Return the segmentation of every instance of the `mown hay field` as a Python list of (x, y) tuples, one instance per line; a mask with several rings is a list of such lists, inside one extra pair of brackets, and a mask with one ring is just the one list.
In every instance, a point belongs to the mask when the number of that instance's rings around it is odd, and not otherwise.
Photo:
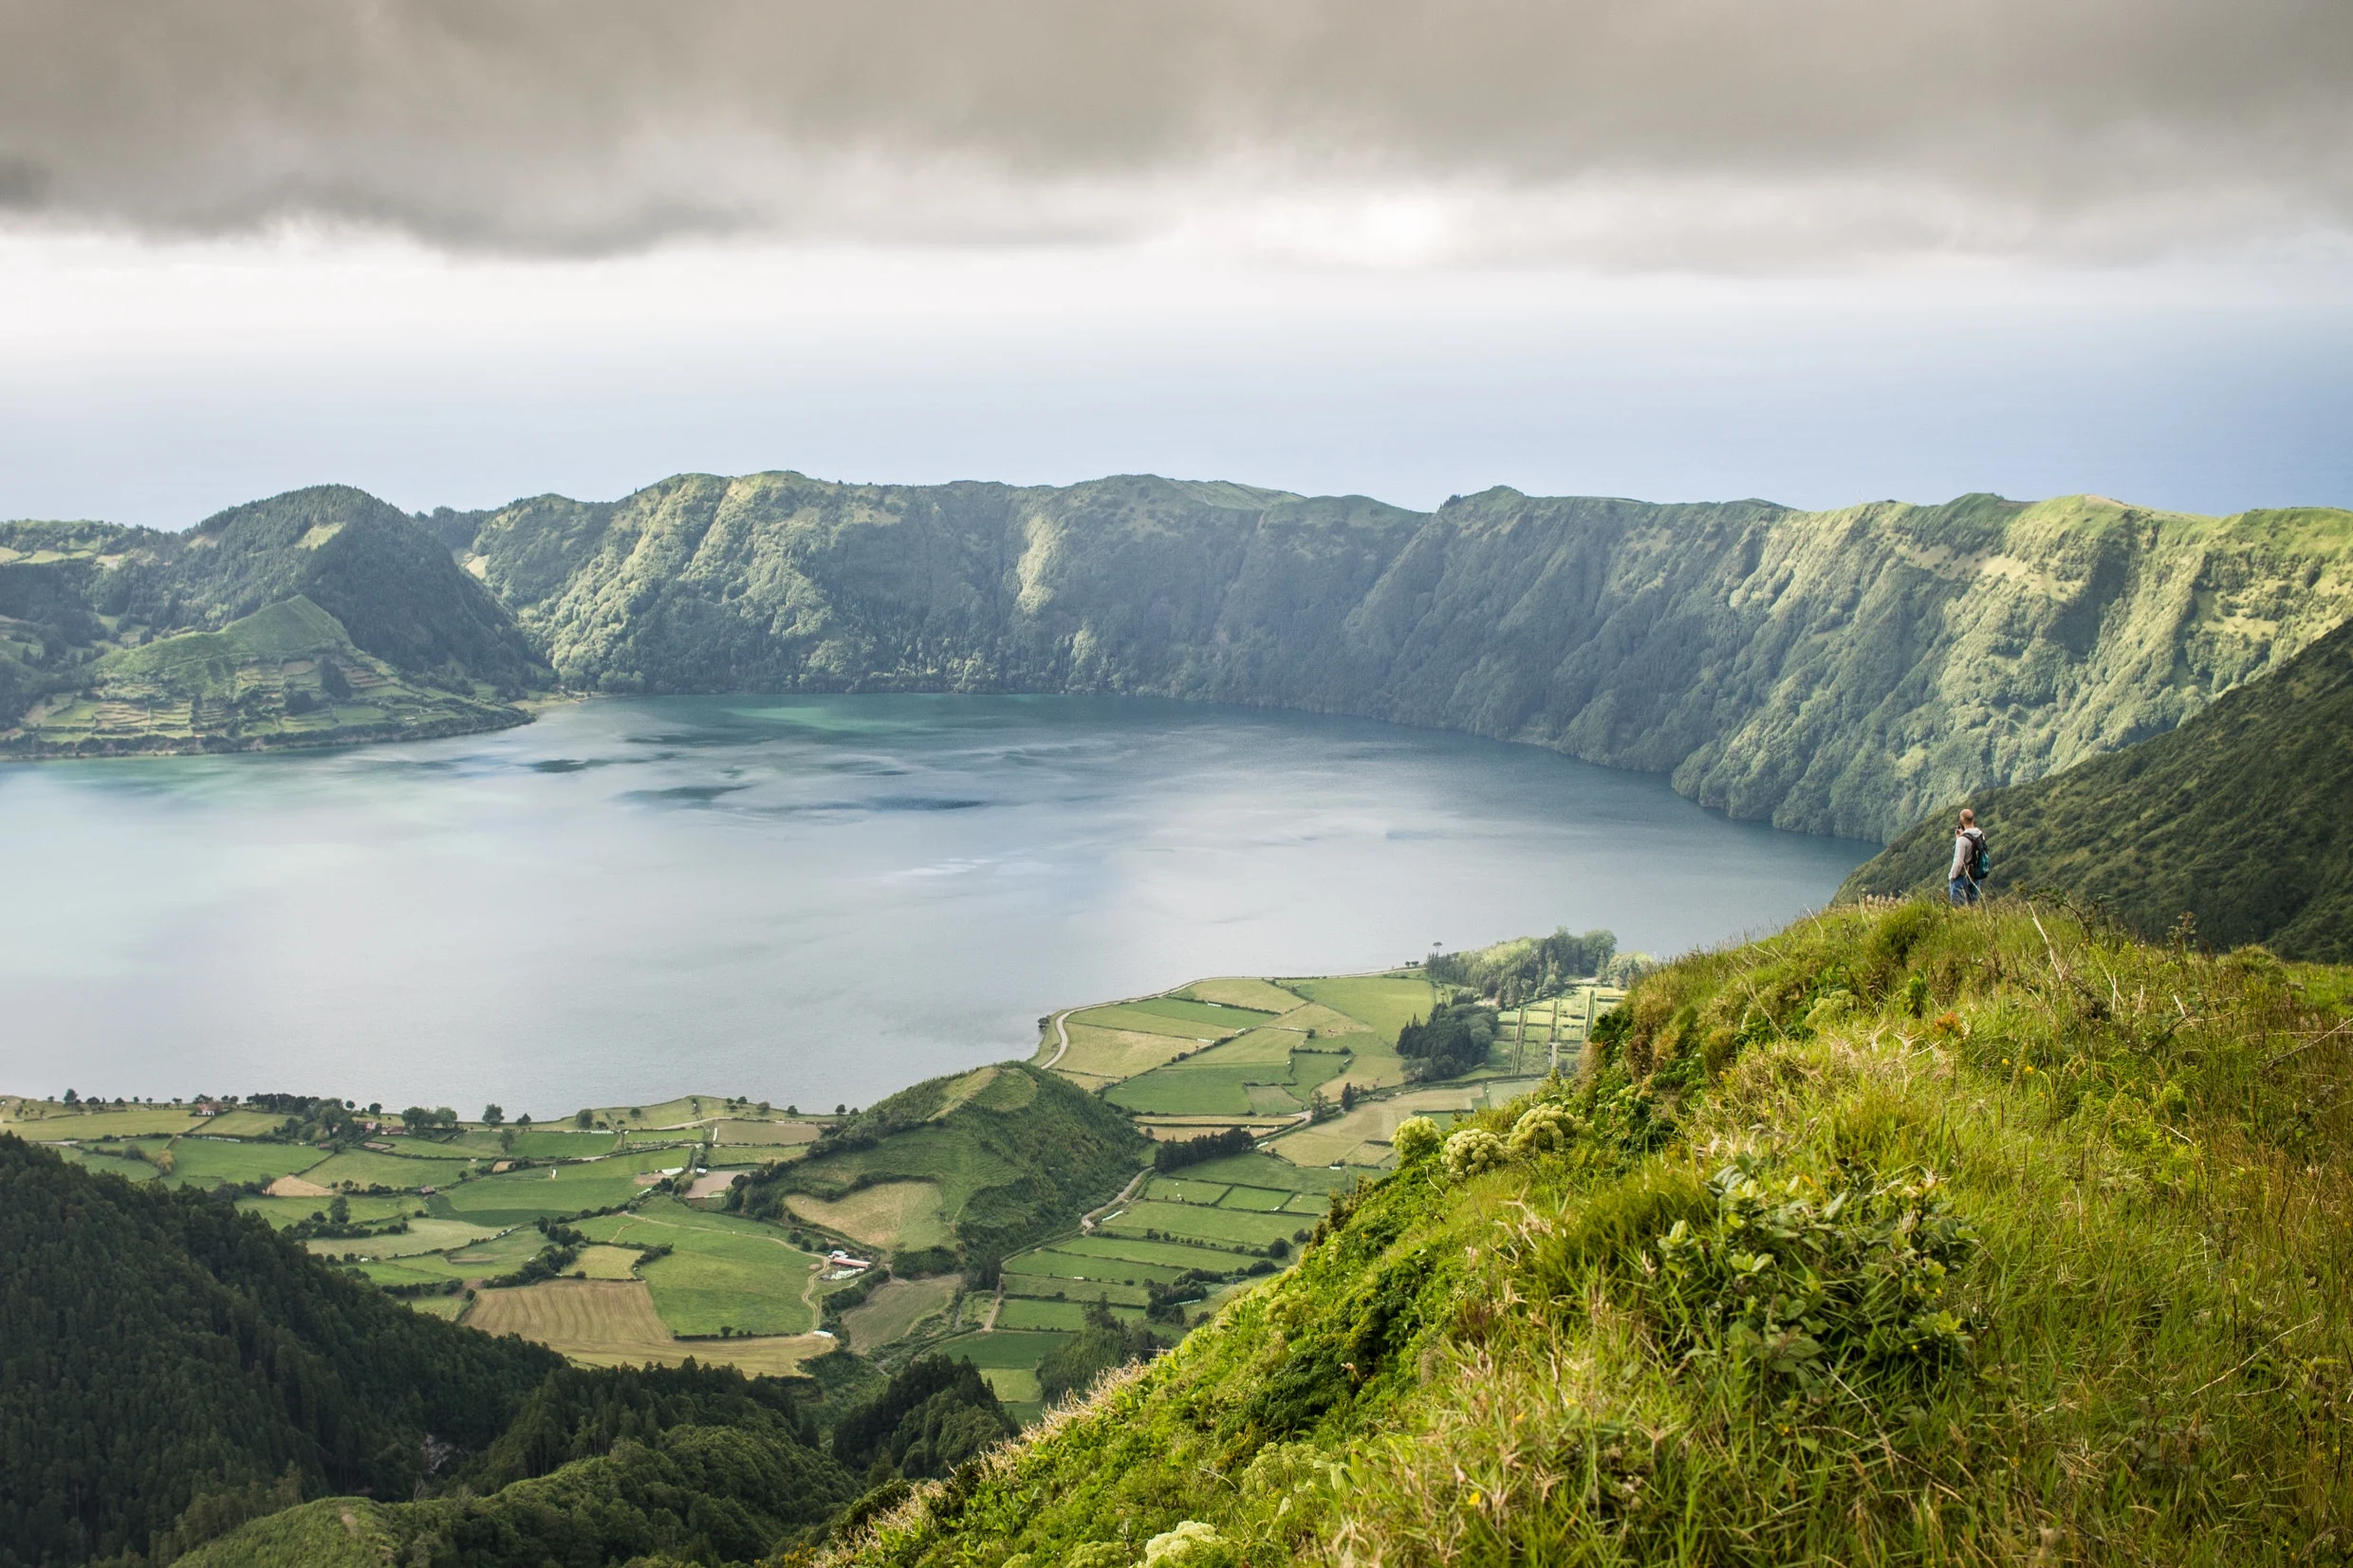
[[(1114, 1079), (1132, 1077), (1162, 1065), (1183, 1052), (1200, 1049), (1198, 1042), (1186, 1038), (1130, 1030), (1110, 1029), (1065, 1021), (1070, 1044), (1055, 1066), (1058, 1071), (1084, 1077)], [(1045, 1054), (1051, 1058), (1060, 1042), (1049, 1039)]]
[(1067, 1024), (1154, 1034), (1195, 1042), (1206, 1042), (1239, 1031), (1257, 1021), (1253, 1015), (1234, 1013), (1231, 1022), (1220, 1024), (1179, 1018), (1129, 1004), (1119, 1004), (1075, 1011), (1066, 1018)]
[(880, 1181), (838, 1199), (825, 1199), (797, 1192), (786, 1198), (787, 1208), (795, 1217), (848, 1237), (875, 1251), (952, 1245), (954, 1236), (943, 1213), (943, 1192), (935, 1181)]
[(1278, 1014), (1288, 1012), (1300, 1005), (1300, 997), (1263, 979), (1252, 977), (1217, 977), (1195, 982), (1171, 994), (1176, 997), (1190, 998)]
[(922, 1320), (947, 1311), (962, 1283), (958, 1276), (950, 1275), (919, 1280), (893, 1280), (883, 1284), (862, 1304), (843, 1315), (842, 1326), (850, 1349), (863, 1354), (903, 1338)]

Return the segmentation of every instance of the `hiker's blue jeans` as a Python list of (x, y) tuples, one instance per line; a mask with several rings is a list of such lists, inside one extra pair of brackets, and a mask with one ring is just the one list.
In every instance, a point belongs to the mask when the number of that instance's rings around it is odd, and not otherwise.
[(1965, 876), (1950, 879), (1949, 888), (1949, 898), (1952, 905), (1961, 907), (1975, 903), (1981, 896), (1980, 887), (1976, 882)]

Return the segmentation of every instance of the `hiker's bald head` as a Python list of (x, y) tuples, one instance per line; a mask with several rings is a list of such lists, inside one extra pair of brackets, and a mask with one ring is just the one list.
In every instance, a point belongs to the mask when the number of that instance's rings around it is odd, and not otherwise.
[(1966, 827), (1974, 825), (1976, 818), (1973, 808), (1964, 808), (1959, 811), (1959, 822), (1961, 826)]

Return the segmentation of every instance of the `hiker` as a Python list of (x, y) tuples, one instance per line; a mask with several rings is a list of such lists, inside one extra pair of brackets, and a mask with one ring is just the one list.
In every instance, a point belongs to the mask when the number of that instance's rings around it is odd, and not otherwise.
[(1960, 812), (1955, 837), (1953, 857), (1949, 873), (1949, 897), (1952, 905), (1958, 907), (1975, 903), (1981, 896), (1981, 885), (1989, 874), (1990, 864), (1985, 835), (1976, 825), (1973, 809), (1964, 808)]

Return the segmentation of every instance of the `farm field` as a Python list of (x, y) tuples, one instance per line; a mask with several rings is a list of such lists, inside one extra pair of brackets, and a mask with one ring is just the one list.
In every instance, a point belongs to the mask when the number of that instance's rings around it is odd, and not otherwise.
[(1262, 1248), (1278, 1239), (1288, 1242), (1301, 1226), (1297, 1216), (1255, 1213), (1245, 1210), (1144, 1201), (1134, 1204), (1118, 1216), (1102, 1223), (1097, 1229), (1113, 1235), (1142, 1236), (1148, 1231), (1206, 1242), (1212, 1246), (1236, 1250)]
[(1390, 975), (1294, 980), (1287, 982), (1286, 988), (1363, 1023), (1392, 1043), (1406, 1024), (1430, 1015), (1436, 994), (1430, 983), (1418, 977)]
[(1275, 1014), (1285, 1013), (1300, 1005), (1299, 996), (1258, 977), (1218, 977), (1195, 982), (1169, 994), (1176, 997), (1216, 1003)]
[[(1056, 1064), (1056, 1070), (1065, 1074), (1111, 1080), (1132, 1077), (1165, 1064), (1185, 1052), (1201, 1049), (1196, 1041), (1166, 1035), (1101, 1027), (1066, 1022), (1064, 1025), (1071, 1043)], [(1059, 1046), (1059, 1040), (1050, 1033), (1039, 1060), (1052, 1059)]]
[(201, 1121), (193, 1112), (176, 1107), (132, 1107), (90, 1113), (40, 1101), (11, 1101), (9, 1113), (0, 1119), (0, 1128), (35, 1142), (110, 1140), (177, 1134), (199, 1125)]
[(493, 1335), (516, 1334), (589, 1365), (676, 1365), (690, 1356), (702, 1363), (734, 1365), (750, 1374), (791, 1374), (807, 1359), (836, 1348), (833, 1340), (812, 1335), (682, 1342), (665, 1329), (643, 1282), (561, 1280), (520, 1288), (481, 1292), (462, 1320)]
[(628, 1280), (637, 1278), (637, 1268), (640, 1254), (634, 1249), (606, 1245), (590, 1245), (580, 1250), (571, 1272), (591, 1280)]
[(628, 1203), (644, 1190), (639, 1175), (679, 1164), (677, 1157), (653, 1152), (632, 1152), (594, 1161), (529, 1169), (483, 1177), (447, 1187), (432, 1200), (434, 1213), (491, 1225), (527, 1224), (539, 1217), (565, 1217)]
[(642, 1247), (668, 1245), (675, 1250), (668, 1256), (638, 1264), (638, 1275), (650, 1286), (652, 1302), (674, 1332), (685, 1335), (718, 1334), (723, 1326), (736, 1333), (799, 1335), (814, 1328), (816, 1313), (807, 1300), (817, 1258), (793, 1246), (783, 1231), (757, 1222), (698, 1210), (674, 1199), (662, 1199), (634, 1213), (595, 1216), (576, 1222), (574, 1227), (595, 1242)]
[[(1257, 1015), (1235, 1012), (1223, 1019), (1195, 1019), (1154, 1010), (1144, 1004), (1118, 1004), (1072, 1011), (1065, 1019), (1066, 1025), (1127, 1031), (1169, 1037), (1184, 1042), (1205, 1043), (1236, 1032), (1264, 1020)], [(1217, 1010), (1193, 1004), (1205, 1013), (1214, 1013)]]
[(169, 1147), (174, 1168), (166, 1180), (173, 1185), (209, 1187), (224, 1183), (266, 1182), (285, 1174), (305, 1173), (323, 1161), (323, 1151), (306, 1145), (261, 1143), (213, 1136), (180, 1136)]
[[(1084, 1300), (1050, 1301), (1010, 1297), (1004, 1303), (997, 1319), (997, 1330), (1043, 1329), (1074, 1333), (1084, 1328), (1087, 1304), (1095, 1299), (1091, 1297)], [(1145, 1321), (1145, 1314), (1140, 1306), (1111, 1301), (1108, 1308), (1115, 1317), (1130, 1322)]]
[(313, 1163), (299, 1172), (305, 1181), (331, 1189), (347, 1183), (356, 1188), (380, 1187), (389, 1190), (414, 1190), (426, 1186), (443, 1187), (453, 1184), (467, 1165), (446, 1158), (422, 1158), (354, 1149)]
[(1472, 1109), (1485, 1093), (1484, 1084), (1426, 1088), (1362, 1104), (1335, 1119), (1281, 1134), (1269, 1141), (1268, 1151), (1305, 1168), (1338, 1163), (1372, 1167), (1391, 1157), (1388, 1143), (1398, 1125), (1415, 1115), (1430, 1115), (1441, 1122)]
[(724, 1118), (713, 1124), (715, 1141), (722, 1145), (761, 1146), (796, 1146), (815, 1141), (823, 1131), (817, 1124), (805, 1121), (786, 1121), (782, 1122)]
[[(486, 1244), (498, 1236), (497, 1231), (461, 1222), (420, 1217), (409, 1219), (406, 1232), (359, 1239), (313, 1238), (305, 1245), (313, 1252), (338, 1256), (346, 1251), (357, 1251), (380, 1259), (397, 1259), (448, 1251)], [(347, 1200), (356, 1219), (361, 1200)]]
[(834, 1200), (800, 1193), (788, 1194), (785, 1206), (794, 1217), (847, 1237), (873, 1251), (949, 1245), (954, 1238), (943, 1212), (943, 1195), (938, 1184), (928, 1181), (882, 1181)]
[(157, 1171), (151, 1164), (115, 1153), (109, 1153), (78, 1145), (62, 1143), (53, 1146), (59, 1154), (94, 1171), (116, 1174), (132, 1181), (146, 1181), (157, 1179)]
[(842, 1324), (846, 1341), (852, 1350), (865, 1355), (904, 1338), (922, 1321), (943, 1313), (952, 1305), (962, 1283), (959, 1276), (949, 1275), (918, 1280), (893, 1280), (882, 1284), (864, 1303), (842, 1315)]
[[(329, 1199), (253, 1196), (238, 1198), (235, 1206), (239, 1211), (259, 1214), (275, 1228), (283, 1228), (325, 1211)], [(396, 1194), (392, 1195), (357, 1195), (346, 1198), (349, 1218), (356, 1223), (372, 1223), (402, 1217), (422, 1216), (426, 1202), (412, 1195)], [(418, 1222), (412, 1217), (412, 1227)]]

